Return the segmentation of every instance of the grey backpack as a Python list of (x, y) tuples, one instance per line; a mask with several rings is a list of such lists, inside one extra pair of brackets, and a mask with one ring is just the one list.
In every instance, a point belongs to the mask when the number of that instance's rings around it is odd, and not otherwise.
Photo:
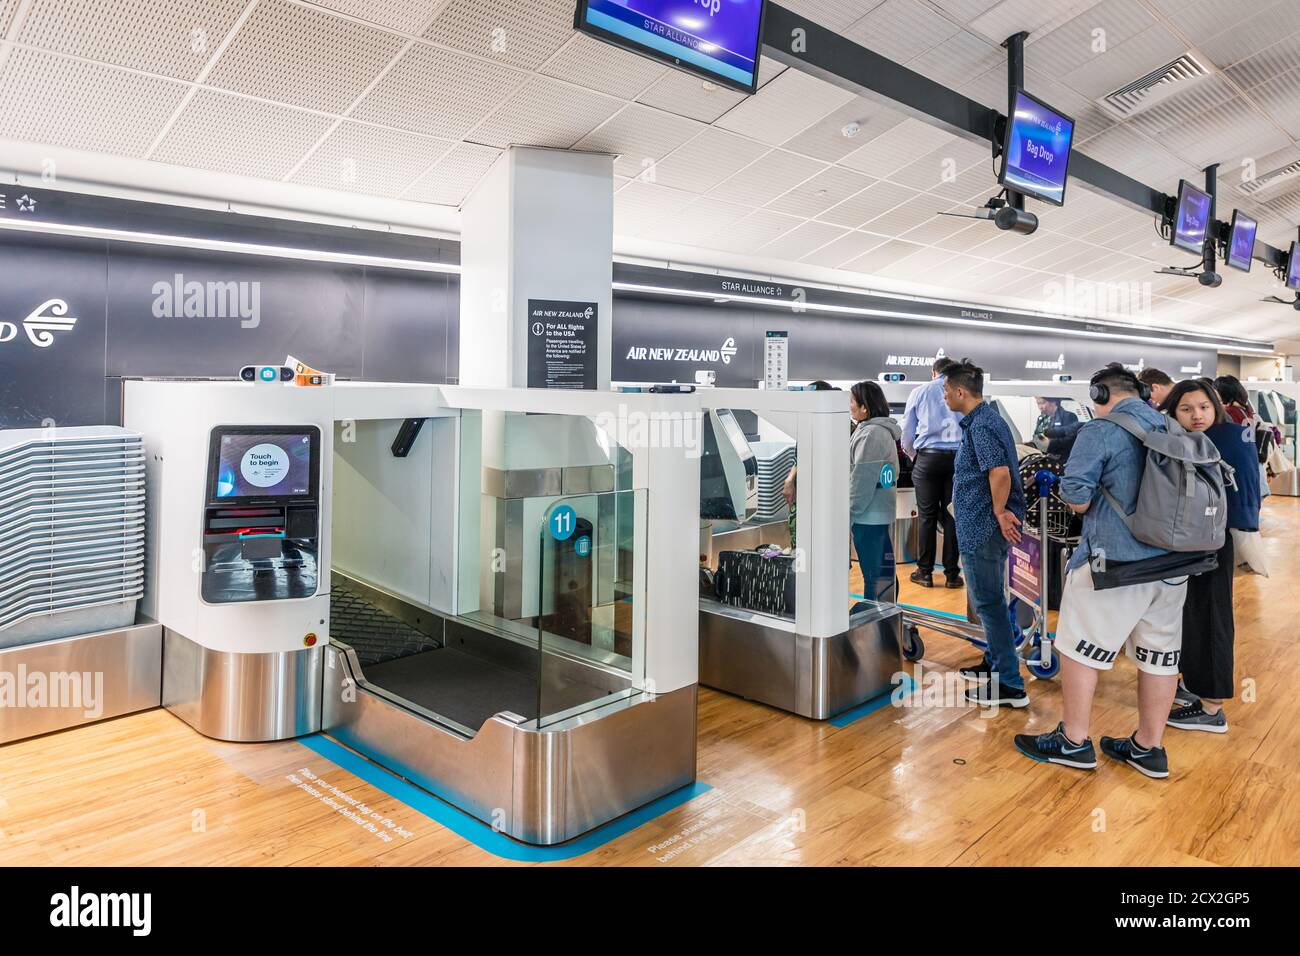
[(1227, 518), (1226, 486), (1234, 483), (1232, 467), (1223, 462), (1217, 448), (1206, 434), (1187, 431), (1172, 418), (1167, 420), (1167, 432), (1147, 431), (1132, 416), (1119, 412), (1106, 417), (1141, 442), (1146, 450), (1146, 460), (1134, 513), (1129, 515), (1111, 493), (1103, 487), (1103, 494), (1138, 541), (1172, 552), (1217, 551), (1225, 542)]

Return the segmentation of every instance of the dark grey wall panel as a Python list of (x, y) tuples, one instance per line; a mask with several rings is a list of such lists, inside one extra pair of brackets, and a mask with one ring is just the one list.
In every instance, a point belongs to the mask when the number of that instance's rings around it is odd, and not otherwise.
[(448, 326), (453, 309), (458, 316), (458, 301), (453, 301), (446, 275), (371, 269), (365, 275), (364, 379), (372, 381), (391, 382), (443, 382), (447, 376)]
[[(319, 368), (348, 377), (361, 378), (365, 274), (361, 267), (112, 243), (108, 263), (108, 374), (112, 376), (234, 376), (244, 364), (279, 364), (288, 353)], [(192, 304), (186, 289), (198, 292), (203, 301), (192, 300), (199, 315), (173, 314)], [(178, 303), (170, 292), (179, 280), (183, 290)]]
[[(105, 420), (105, 315), (106, 251), (104, 242), (28, 235), (0, 235), (0, 399), (0, 427), (39, 427), (48, 421), (60, 426), (99, 424)], [(60, 311), (64, 320), (76, 318), (70, 328), (53, 330), (39, 328), (41, 315), (57, 318)]]

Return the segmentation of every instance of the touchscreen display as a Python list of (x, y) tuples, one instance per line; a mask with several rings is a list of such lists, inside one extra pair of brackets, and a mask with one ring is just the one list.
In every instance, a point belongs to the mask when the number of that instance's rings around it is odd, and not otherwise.
[(312, 435), (300, 433), (224, 434), (220, 436), (219, 457), (215, 479), (215, 498), (222, 499), (303, 496), (314, 496), (311, 479)]

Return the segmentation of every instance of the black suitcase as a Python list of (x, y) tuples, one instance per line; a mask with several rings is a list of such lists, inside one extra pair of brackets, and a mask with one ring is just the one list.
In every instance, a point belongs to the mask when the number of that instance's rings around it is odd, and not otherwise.
[(793, 556), (769, 552), (762, 548), (751, 551), (724, 551), (719, 554), (717, 571), (715, 577), (715, 593), (721, 604), (779, 616), (793, 616), (795, 608), (795, 575), (793, 567)]

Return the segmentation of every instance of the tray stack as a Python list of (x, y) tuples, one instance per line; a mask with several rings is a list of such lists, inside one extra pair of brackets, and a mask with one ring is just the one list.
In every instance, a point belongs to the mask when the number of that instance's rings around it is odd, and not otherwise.
[(784, 442), (755, 442), (750, 444), (756, 458), (758, 471), (757, 512), (753, 520), (759, 522), (782, 520), (787, 516), (787, 508), (783, 495), (784, 482), (796, 461), (795, 444)]
[(71, 428), (0, 430), (0, 648), (130, 626), (135, 622), (136, 604), (143, 592), (145, 537), (145, 456), (141, 436), (114, 426)]

